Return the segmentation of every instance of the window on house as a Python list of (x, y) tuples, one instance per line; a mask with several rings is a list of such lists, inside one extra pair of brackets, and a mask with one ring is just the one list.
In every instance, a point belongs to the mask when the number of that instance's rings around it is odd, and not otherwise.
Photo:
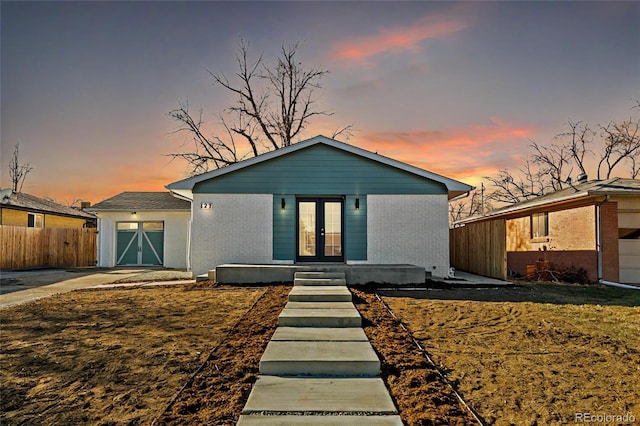
[(43, 228), (44, 226), (44, 216), (43, 214), (33, 213), (28, 213), (28, 221), (27, 225), (28, 227), (37, 228)]
[(143, 230), (148, 231), (162, 231), (164, 228), (164, 223), (162, 222), (144, 222), (143, 225)]
[(543, 238), (549, 236), (548, 211), (543, 213), (536, 213), (531, 216), (531, 238)]
[(139, 225), (138, 222), (118, 222), (117, 225), (117, 230), (137, 230)]
[(634, 228), (619, 228), (619, 239), (640, 239), (640, 229)]

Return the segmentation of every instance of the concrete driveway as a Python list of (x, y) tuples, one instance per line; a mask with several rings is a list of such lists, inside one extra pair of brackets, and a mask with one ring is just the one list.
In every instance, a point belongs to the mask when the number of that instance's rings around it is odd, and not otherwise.
[(162, 279), (166, 280), (190, 278), (191, 273), (177, 270), (138, 268), (116, 268), (112, 269), (96, 268), (79, 268), (75, 269), (47, 269), (24, 271), (0, 271), (0, 307), (6, 307), (74, 290), (112, 283), (116, 281), (137, 281)]

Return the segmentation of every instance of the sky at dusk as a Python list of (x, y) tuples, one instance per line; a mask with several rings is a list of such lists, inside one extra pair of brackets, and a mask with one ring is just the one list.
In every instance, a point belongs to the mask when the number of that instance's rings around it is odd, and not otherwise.
[(283, 46), (300, 41), (299, 56), (304, 65), (328, 69), (320, 107), (335, 112), (332, 117), (321, 117), (311, 123), (301, 139), (331, 132), (349, 123), (356, 129), (349, 143), (473, 185), (502, 168), (519, 166), (531, 141), (550, 143), (570, 119), (594, 124), (629, 118), (633, 99), (640, 98), (640, 2), (133, 2), (1, 2), (1, 187), (11, 186), (7, 168), (16, 141), (20, 143), (22, 160), (33, 167), (23, 191), (66, 203), (83, 198), (94, 203), (123, 191), (160, 191), (167, 184), (186, 177), (187, 165), (165, 155), (179, 150), (186, 136), (171, 134), (176, 126), (167, 113), (187, 100), (192, 109), (204, 108), (204, 118), (214, 131), (215, 116), (234, 99), (212, 84), (208, 70), (232, 75), (236, 70), (235, 55), (240, 37), (250, 42), (250, 53), (271, 61)]

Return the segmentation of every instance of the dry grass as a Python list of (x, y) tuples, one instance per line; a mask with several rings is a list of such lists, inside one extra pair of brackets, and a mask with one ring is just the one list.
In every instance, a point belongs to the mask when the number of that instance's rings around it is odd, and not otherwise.
[[(193, 284), (173, 287), (78, 291), (1, 310), (2, 332), (0, 336), (1, 424), (150, 424), (213, 349), (213, 357), (160, 420), (160, 424), (234, 424), (257, 375), (259, 358), (277, 323), (277, 316), (286, 301), (287, 287), (245, 288)], [(538, 285), (495, 289), (448, 289), (384, 293), (384, 299), (428, 350), (474, 409), (490, 424), (561, 424), (572, 423), (576, 412), (619, 414), (631, 413), (640, 418), (640, 292), (595, 287)], [(370, 291), (354, 289), (356, 305), (363, 316), (365, 330), (381, 358), (384, 378), (406, 424), (471, 424), (469, 417), (412, 342)]]
[(637, 291), (606, 288), (573, 286), (527, 286), (518, 288), (438, 290), (386, 293), (385, 301), (448, 374), (465, 398), (487, 423), (499, 425), (533, 425), (574, 423), (576, 413), (623, 415), (629, 413), (640, 419), (640, 304)]
[(166, 405), (213, 348), (265, 290), (260, 288), (188, 289), (183, 286), (167, 287), (77, 291), (1, 310), (2, 330), (0, 337), (0, 380), (2, 384), (2, 396), (0, 406), (0, 424), (148, 424)]

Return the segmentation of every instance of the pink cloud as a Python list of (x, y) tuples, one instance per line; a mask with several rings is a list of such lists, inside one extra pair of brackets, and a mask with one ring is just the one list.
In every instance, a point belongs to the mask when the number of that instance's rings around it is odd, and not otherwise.
[(402, 132), (377, 132), (364, 134), (352, 142), (365, 149), (453, 178), (469, 182), (479, 182), (482, 177), (496, 174), (500, 168), (521, 164), (519, 158), (534, 132), (532, 127), (509, 124), (493, 117), (488, 124), (453, 129), (437, 130), (418, 130)]
[(417, 50), (420, 43), (426, 40), (441, 38), (462, 31), (469, 25), (466, 19), (448, 14), (433, 14), (422, 18), (410, 25), (390, 28), (379, 28), (376, 34), (347, 39), (336, 43), (333, 47), (333, 58), (342, 61), (365, 61), (372, 57), (383, 53), (392, 52)]

